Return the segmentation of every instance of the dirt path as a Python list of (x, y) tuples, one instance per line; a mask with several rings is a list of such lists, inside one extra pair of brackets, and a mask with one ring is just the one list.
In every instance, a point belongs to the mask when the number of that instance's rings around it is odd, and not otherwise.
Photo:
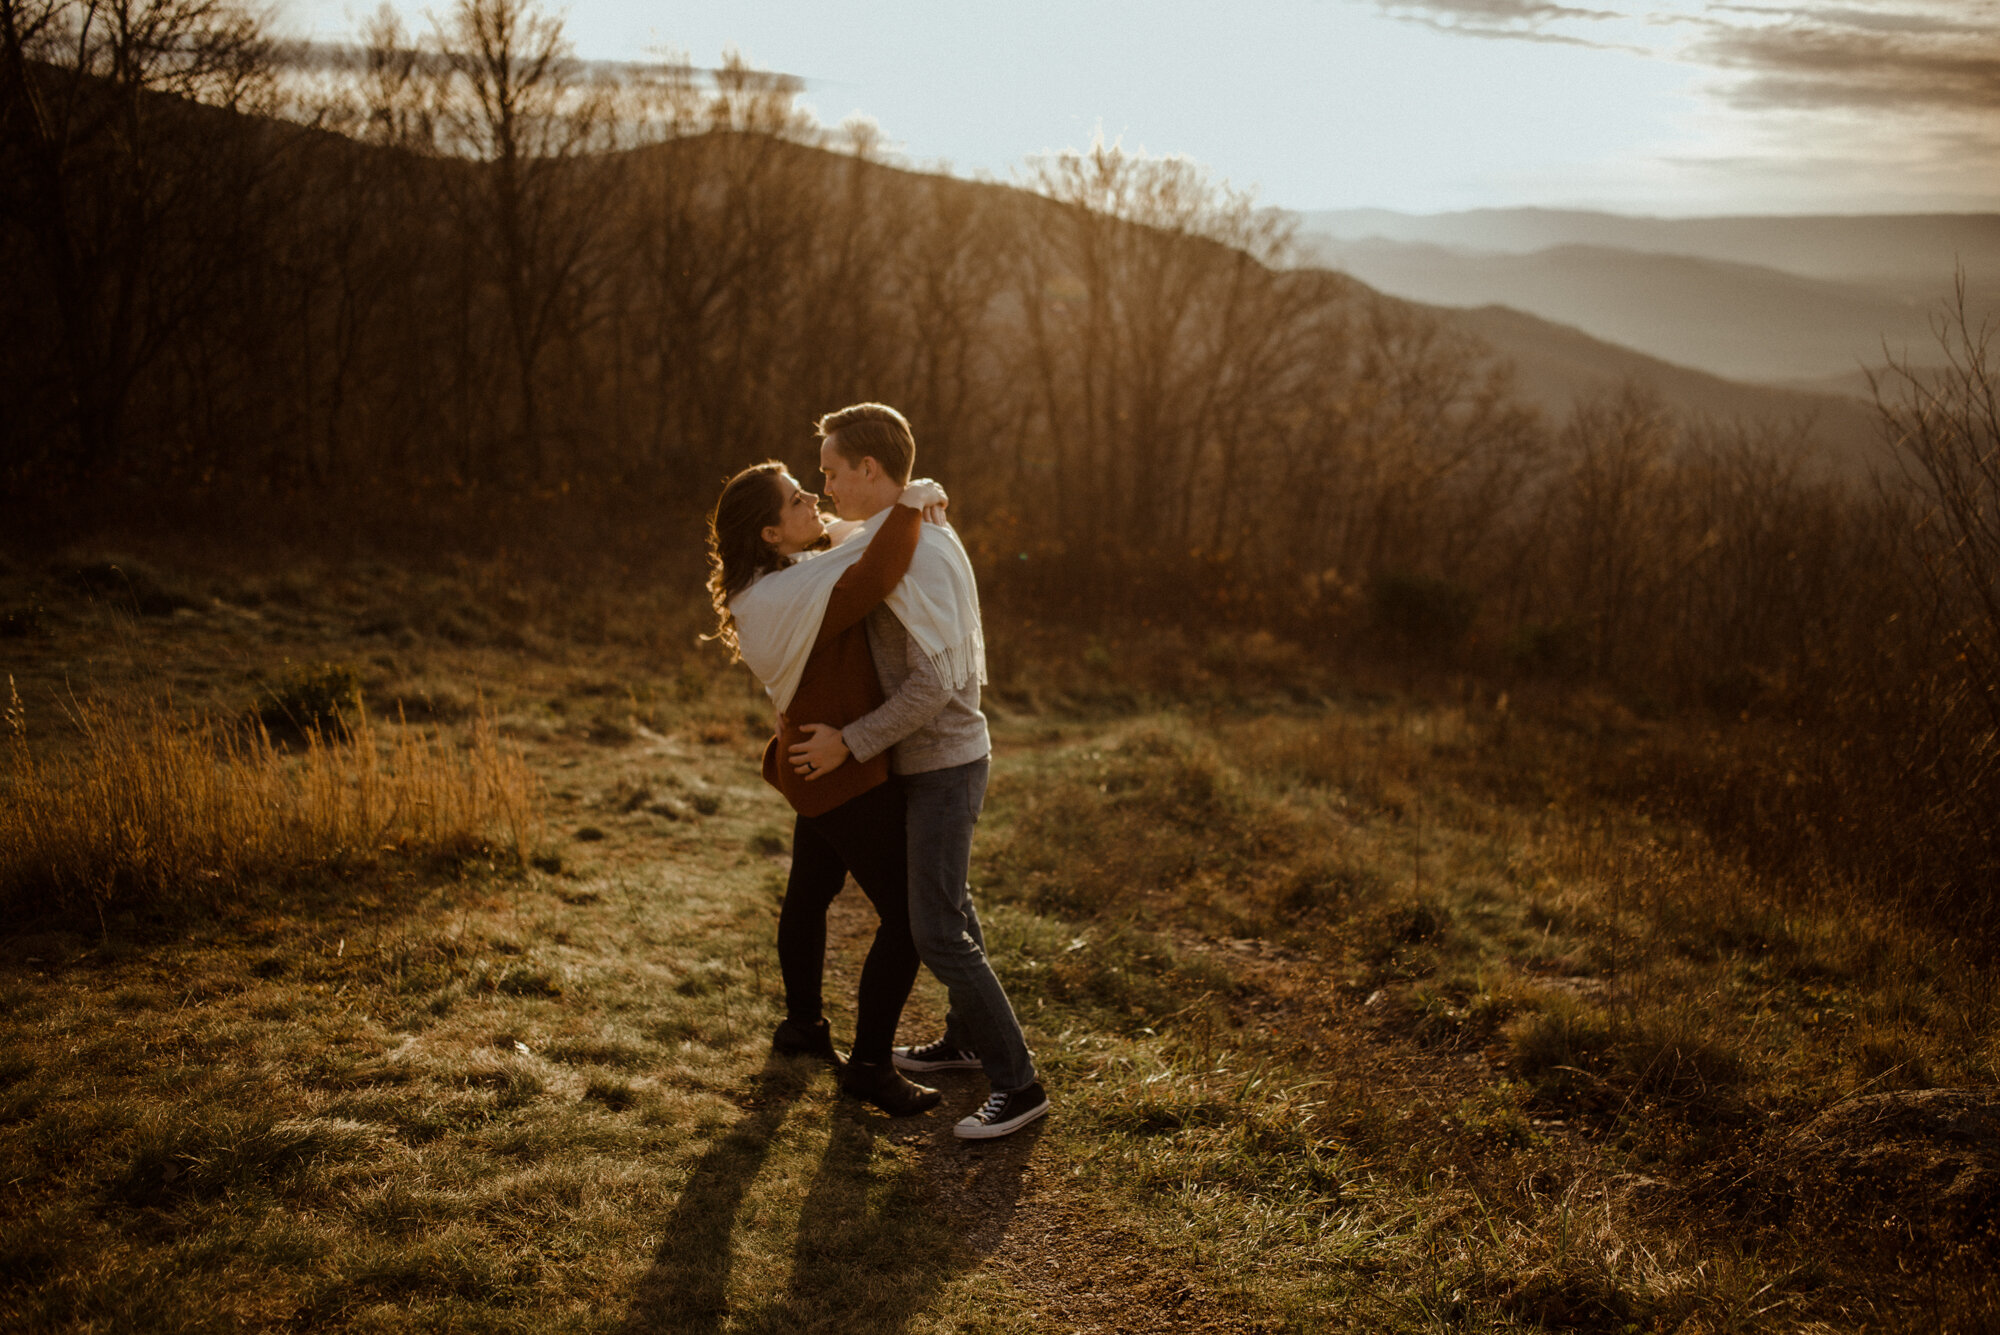
[[(976, 1073), (962, 1072), (927, 1078), (946, 1094), (942, 1110), (892, 1138), (923, 1156), (941, 1212), (956, 1224), (961, 1243), (980, 1259), (979, 1273), (1005, 1283), (1031, 1306), (1024, 1315), (1040, 1329), (1091, 1335), (1138, 1335), (1142, 1332), (1259, 1332), (1274, 1328), (1238, 1310), (1195, 1269), (1154, 1249), (1144, 1238), (1116, 1223), (1043, 1142), (1062, 1113), (1063, 1091), (1053, 1090), (1056, 1107), (1048, 1120), (1000, 1141), (976, 1145), (957, 1139), (950, 1124), (984, 1098), (987, 1083)], [(851, 884), (829, 914), (828, 992), (850, 994), (876, 918)], [(906, 1010), (900, 1036), (936, 1034), (942, 1027), (942, 990), (926, 974)]]

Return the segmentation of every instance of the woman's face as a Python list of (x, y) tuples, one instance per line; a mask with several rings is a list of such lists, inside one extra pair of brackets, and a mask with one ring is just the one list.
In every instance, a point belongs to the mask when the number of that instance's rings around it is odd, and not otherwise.
[(775, 480), (782, 496), (779, 522), (762, 529), (763, 539), (781, 556), (790, 556), (808, 549), (824, 536), (825, 525), (818, 510), (818, 496), (804, 491), (789, 473), (777, 473)]

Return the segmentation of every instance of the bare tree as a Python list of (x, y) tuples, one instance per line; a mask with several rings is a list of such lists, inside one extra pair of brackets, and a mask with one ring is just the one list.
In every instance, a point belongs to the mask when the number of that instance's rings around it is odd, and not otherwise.
[(1037, 399), (1043, 452), (1030, 466), (1053, 484), (1054, 525), (1069, 560), (1090, 571), (1119, 552), (1166, 554), (1175, 562), (1226, 552), (1240, 532), (1237, 487), (1246, 476), (1246, 447), (1265, 438), (1296, 348), (1297, 313), (1274, 269), (1289, 240), (1284, 226), (1183, 159), (1138, 157), (1100, 139), (1088, 152), (1058, 154), (1037, 164), (1029, 185), (1049, 203), (1032, 211), (1015, 283), (1023, 337), (1021, 385)]
[(558, 338), (575, 338), (599, 274), (591, 267), (604, 209), (592, 181), (593, 155), (609, 143), (611, 93), (575, 60), (560, 19), (541, 11), (533, 0), (458, 0), (435, 36), (449, 90), (440, 101), (438, 122), (442, 147), (479, 165), (477, 171), (450, 175), (469, 254), (479, 254), (500, 295), (518, 410), (516, 435), (532, 476), (542, 480), (549, 472), (544, 376), (551, 351)]
[(1551, 497), (1548, 578), (1566, 616), (1584, 629), (1589, 647), (1589, 669), (1599, 677), (1614, 678), (1657, 648), (1641, 630), (1653, 629), (1657, 605), (1706, 540), (1697, 530), (1684, 494), (1671, 479), (1680, 425), (1653, 394), (1629, 383), (1613, 394), (1581, 402), (1558, 438), (1560, 463)]
[(984, 484), (990, 503), (1001, 498), (1007, 461), (998, 444), (1010, 407), (998, 373), (1000, 332), (996, 312), (1019, 241), (1014, 211), (995, 208), (983, 188), (941, 176), (927, 176), (911, 181), (914, 197), (901, 211), (903, 277), (896, 289), (902, 309), (896, 320), (902, 363), (899, 372), (911, 420), (923, 424), (927, 470), (934, 466), (960, 480)]
[[(813, 136), (811, 121), (797, 107), (798, 80), (754, 69), (731, 52), (703, 97), (691, 68), (670, 64), (653, 77), (667, 109), (658, 119), (680, 137), (639, 157), (630, 245), (648, 295), (633, 335), (640, 345), (640, 378), (651, 386), (646, 445), (650, 459), (679, 465), (725, 467), (731, 458), (759, 448), (768, 450), (812, 410), (809, 402), (789, 409), (779, 384), (796, 351), (802, 288), (826, 183), (800, 145)], [(813, 348), (814, 360), (831, 357), (831, 348)]]
[(2000, 369), (1995, 366), (1992, 326), (1972, 323), (1961, 274), (1955, 300), (1935, 330), (1945, 363), (1926, 369), (1901, 359), (1872, 384), (1885, 433), (1897, 448), (1905, 478), (1919, 499), (1920, 510), (1908, 535), (1929, 626), (1956, 659), (1963, 696), (1983, 774), (2000, 773)]
[[(253, 15), (230, 0), (0, 0), (0, 217), (27, 234), (53, 300), (78, 470), (93, 471), (119, 465), (134, 384), (205, 305), (257, 238), (231, 225), (247, 220), (246, 200), (261, 184), (271, 140), (243, 131), (219, 138), (201, 133), (204, 111), (260, 110), (271, 92), (269, 48)], [(217, 215), (213, 205), (232, 197), (238, 207)]]

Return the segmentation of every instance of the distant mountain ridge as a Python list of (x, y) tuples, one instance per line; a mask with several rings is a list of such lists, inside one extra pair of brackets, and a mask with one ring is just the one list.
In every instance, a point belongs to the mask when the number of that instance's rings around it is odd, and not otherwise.
[(1305, 212), (1297, 215), (1303, 233), (1347, 241), (1371, 238), (1518, 254), (1567, 245), (1582, 245), (1763, 266), (1802, 276), (1848, 282), (1928, 285), (1947, 292), (1955, 264), (1962, 264), (1973, 283), (2000, 282), (2000, 214), (1823, 215), (1660, 218), (1585, 211), (1520, 208), (1415, 215), (1377, 209)]
[(1932, 322), (1943, 312), (1962, 273), (1972, 314), (2000, 310), (2000, 215), (1884, 215), (1665, 219), (1558, 210), (1514, 209), (1417, 216), (1378, 209), (1298, 214), (1301, 262), (1340, 270), (1390, 295), (1460, 309), (1501, 304), (1669, 362), (1730, 379), (1784, 385), (1849, 383), (1858, 369), (1905, 357), (1921, 365), (1936, 360)]
[(1885, 341), (1893, 354), (1927, 360), (1933, 306), (1854, 284), (1808, 277), (1738, 262), (1570, 244), (1527, 253), (1474, 253), (1433, 244), (1370, 240), (1346, 242), (1312, 238), (1304, 244), (1313, 262), (1341, 270), (1378, 289), (1407, 299), (1454, 307), (1504, 305), (1580, 329), (1661, 359), (1734, 379), (1764, 382), (1823, 378), (1882, 361)]

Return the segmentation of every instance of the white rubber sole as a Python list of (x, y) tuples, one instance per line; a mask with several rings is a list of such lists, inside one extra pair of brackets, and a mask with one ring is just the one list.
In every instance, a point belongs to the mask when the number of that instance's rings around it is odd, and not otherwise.
[(1000, 1122), (985, 1124), (972, 1117), (963, 1118), (954, 1125), (954, 1136), (963, 1139), (989, 1139), (1003, 1137), (1031, 1123), (1050, 1112), (1051, 1103), (1045, 1097), (1041, 1103), (1010, 1118)]

